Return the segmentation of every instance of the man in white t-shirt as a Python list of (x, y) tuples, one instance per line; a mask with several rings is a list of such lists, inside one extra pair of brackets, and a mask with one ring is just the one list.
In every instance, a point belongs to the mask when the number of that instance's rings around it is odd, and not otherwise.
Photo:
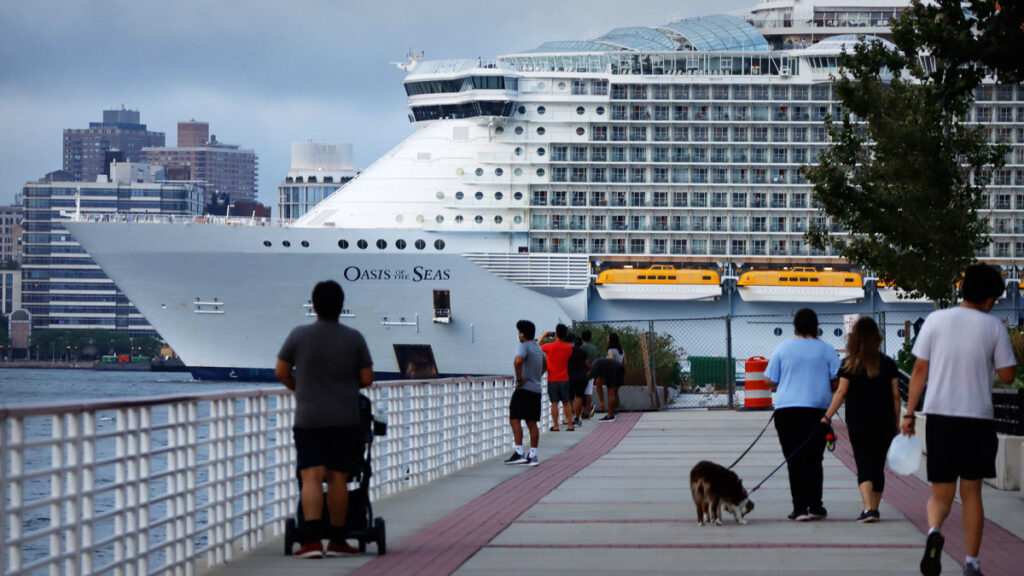
[(915, 434), (915, 407), (927, 386), (923, 411), (927, 416), (927, 471), (932, 493), (927, 505), (927, 517), (930, 529), (927, 537), (925, 553), (920, 565), (922, 575), (938, 575), (941, 570), (941, 553), (944, 540), (940, 530), (950, 511), (959, 478), (967, 553), (964, 565), (964, 575), (981, 575), (978, 560), (984, 523), (981, 483), (983, 478), (994, 478), (997, 441), (993, 418), (992, 392), (994, 371), (1003, 383), (1013, 383), (1016, 363), (1006, 326), (996, 317), (988, 314), (1005, 289), (1003, 278), (997, 269), (978, 263), (967, 268), (962, 283), (962, 302), (959, 307), (933, 312), (926, 320), (912, 350), (917, 359), (911, 377), (907, 412), (902, 421), (902, 433)]

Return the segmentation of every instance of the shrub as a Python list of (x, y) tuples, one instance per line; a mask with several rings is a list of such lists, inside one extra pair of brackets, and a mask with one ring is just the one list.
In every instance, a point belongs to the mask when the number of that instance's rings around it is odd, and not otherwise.
[[(577, 335), (585, 329), (590, 329), (592, 333), (592, 343), (602, 358), (607, 355), (607, 335), (611, 332), (618, 332), (626, 360), (625, 380), (624, 386), (646, 386), (644, 359), (639, 340), (649, 338), (649, 333), (630, 326), (590, 325), (579, 324), (572, 329)], [(685, 355), (685, 351), (675, 343), (673, 338), (670, 334), (655, 333), (653, 340), (654, 373), (656, 384), (660, 386), (679, 387), (683, 380), (682, 366), (679, 359)]]

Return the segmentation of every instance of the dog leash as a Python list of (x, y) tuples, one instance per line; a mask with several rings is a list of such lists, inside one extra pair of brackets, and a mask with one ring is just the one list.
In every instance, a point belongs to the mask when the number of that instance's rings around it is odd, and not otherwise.
[(728, 468), (730, 470), (743, 459), (760, 439), (763, 435), (774, 418), (775, 413), (773, 412), (767, 423), (754, 440), (748, 447)]
[[(795, 450), (788, 456), (774, 469), (752, 489), (746, 493), (749, 495), (756, 491), (787, 463), (790, 459), (798, 453), (817, 432), (817, 428), (818, 424), (815, 424), (814, 428)], [(826, 448), (832, 453), (835, 449), (835, 433), (830, 422), (826, 436)]]

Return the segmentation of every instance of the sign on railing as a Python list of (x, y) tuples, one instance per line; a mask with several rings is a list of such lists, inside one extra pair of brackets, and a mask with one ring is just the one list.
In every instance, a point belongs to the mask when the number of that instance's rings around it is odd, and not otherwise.
[[(229, 562), (237, 551), (246, 551), (283, 532), (285, 519), (295, 515), (298, 495), (292, 435), (294, 397), (283, 388), (228, 393), (0, 408), (0, 482), (5, 494), (0, 500), (2, 563), (5, 575), (131, 573), (194, 573), (198, 566)], [(505, 377), (382, 383), (364, 391), (388, 421), (388, 436), (376, 439), (372, 449), (371, 500), (417, 486), (506, 452), (511, 442), (506, 408), (514, 383)]]

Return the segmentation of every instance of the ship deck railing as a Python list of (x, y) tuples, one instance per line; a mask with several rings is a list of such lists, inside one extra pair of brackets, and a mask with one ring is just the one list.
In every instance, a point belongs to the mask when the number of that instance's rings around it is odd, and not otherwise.
[(90, 222), (158, 223), (163, 224), (195, 224), (231, 226), (287, 227), (292, 225), (292, 221), (259, 217), (174, 214), (132, 213), (83, 213), (79, 215), (67, 214), (72, 220)]
[[(46, 573), (101, 574), (197, 573), (202, 568), (231, 561), (239, 551), (250, 551), (272, 537), (283, 534), (286, 519), (295, 515), (298, 499), (295, 452), (291, 444), (295, 397), (283, 387), (253, 388), (227, 392), (30, 405), (0, 405), (0, 537), (6, 576)], [(378, 383), (364, 391), (378, 413), (386, 414), (389, 432), (372, 443), (370, 496), (373, 501), (427, 483), (500, 455), (512, 441), (507, 419), (507, 403), (515, 384), (509, 376), (490, 376)]]

